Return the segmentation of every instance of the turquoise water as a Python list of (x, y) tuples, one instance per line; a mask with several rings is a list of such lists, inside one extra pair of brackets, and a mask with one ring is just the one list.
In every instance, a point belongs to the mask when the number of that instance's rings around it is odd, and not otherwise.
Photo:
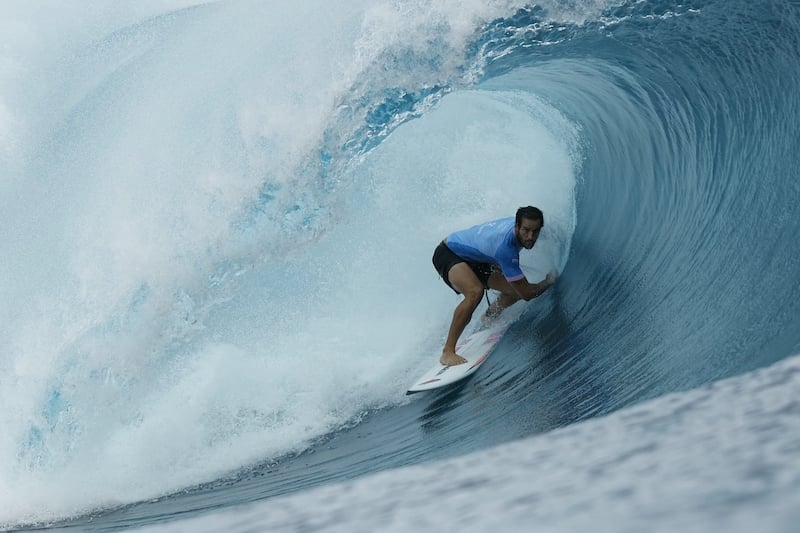
[[(796, 354), (800, 346), (797, 151), (800, 8), (795, 2), (548, 2), (535, 6), (505, 2), (399, 4), (353, 1), (340, 8), (317, 1), (291, 6), (244, 2), (89, 3), (81, 14), (65, 6), (4, 5), (0, 34), (0, 238), (8, 252), (0, 270), (0, 522), (5, 528), (40, 526), (103, 530), (169, 524), (190, 516), (232, 530), (230, 513), (242, 504), (279, 505), (288, 494), (299, 508), (353, 478), (353, 500), (335, 501), (333, 528), (408, 528), (416, 494), (452, 501), (479, 494), (490, 510), (511, 499), (525, 500), (503, 524), (475, 521), (473, 527), (516, 526), (550, 506), (549, 528), (613, 523), (604, 509), (619, 504), (625, 526), (679, 527), (692, 518), (712, 529), (771, 510), (776, 519), (761, 526), (783, 531), (798, 477), (791, 432)], [(532, 204), (545, 211), (546, 229), (524, 266), (532, 280), (554, 268), (562, 274), (555, 290), (529, 304), (478, 375), (451, 391), (405, 397), (406, 387), (437, 357), (456, 299), (430, 266), (431, 251), (446, 233)], [(464, 481), (432, 494), (403, 484), (484, 453), (485, 483)], [(342, 510), (369, 503), (372, 478), (395, 488), (398, 522), (348, 523)], [(493, 473), (517, 469), (531, 479), (543, 468), (551, 484), (567, 483), (560, 506), (534, 487), (492, 481)], [(256, 505), (241, 526), (293, 530), (316, 518), (301, 513), (275, 524)], [(589, 473), (600, 464), (618, 465), (616, 499), (603, 500)], [(647, 459), (640, 469), (615, 454), (621, 435)], [(594, 435), (603, 436), (585, 463), (566, 453)], [(682, 463), (684, 475), (674, 477), (652, 465)], [(691, 496), (715, 502), (699, 511), (685, 507)], [(527, 448), (536, 460), (508, 467)], [(731, 422), (725, 409), (734, 396), (740, 404)], [(764, 437), (781, 444), (761, 453)], [(652, 473), (664, 493), (650, 493)], [(690, 453), (694, 442), (717, 443)]]

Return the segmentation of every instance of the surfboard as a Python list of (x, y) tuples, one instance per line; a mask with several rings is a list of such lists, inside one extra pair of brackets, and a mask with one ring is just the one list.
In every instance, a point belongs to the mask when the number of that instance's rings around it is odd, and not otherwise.
[(445, 366), (438, 362), (440, 354), (436, 355), (437, 361), (435, 365), (421, 376), (408, 390), (406, 395), (444, 387), (457, 382), (475, 373), (490, 355), (510, 325), (508, 321), (501, 320), (483, 329), (478, 330), (463, 338), (456, 348), (456, 352), (467, 360), (468, 362), (453, 366)]

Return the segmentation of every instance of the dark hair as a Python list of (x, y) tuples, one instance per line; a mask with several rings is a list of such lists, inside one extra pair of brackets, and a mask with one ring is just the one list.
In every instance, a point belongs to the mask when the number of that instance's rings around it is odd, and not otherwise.
[(531, 220), (536, 220), (540, 221), (540, 224), (543, 228), (544, 224), (543, 212), (536, 207), (530, 206), (525, 207), (521, 207), (517, 210), (516, 215), (515, 225), (520, 226), (523, 218)]

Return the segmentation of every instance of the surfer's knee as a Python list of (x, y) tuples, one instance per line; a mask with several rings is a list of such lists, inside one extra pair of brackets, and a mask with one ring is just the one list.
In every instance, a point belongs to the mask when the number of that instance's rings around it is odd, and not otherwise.
[(463, 294), (465, 300), (473, 309), (477, 307), (480, 303), (483, 297), (484, 292), (482, 288), (471, 288), (464, 291)]

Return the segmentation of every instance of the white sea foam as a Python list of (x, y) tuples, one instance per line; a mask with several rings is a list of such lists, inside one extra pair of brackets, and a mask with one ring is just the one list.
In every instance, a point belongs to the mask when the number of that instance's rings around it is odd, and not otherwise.
[[(454, 302), (429, 263), (433, 247), (447, 232), (488, 218), (511, 215), (519, 205), (537, 204), (549, 214), (534, 272), (563, 267), (574, 222), (575, 141), (572, 126), (544, 103), (523, 94), (476, 91), (448, 95), (428, 117), (397, 129), (387, 142), (358, 163), (324, 173), (319, 151), (327, 132), (342, 118), (338, 107), (404, 84), (413, 90), (458, 79), (465, 46), (479, 22), (510, 10), (508, 2), (424, 3), (412, 6), (364, 1), (344, 9), (322, 2), (285, 6), (277, 18), (263, 2), (139, 4), (123, 10), (92, 2), (80, 13), (60, 5), (51, 10), (4, 6), (4, 52), (0, 82), (0, 157), (17, 154), (1, 179), (0, 238), (9, 255), (0, 267), (0, 427), (0, 523), (44, 521), (170, 493), (301, 447), (370, 408), (404, 401), (403, 391), (424, 355), (437, 349)], [(378, 61), (390, 57), (405, 67), (382, 79)], [(423, 47), (424, 35), (441, 41)]]

